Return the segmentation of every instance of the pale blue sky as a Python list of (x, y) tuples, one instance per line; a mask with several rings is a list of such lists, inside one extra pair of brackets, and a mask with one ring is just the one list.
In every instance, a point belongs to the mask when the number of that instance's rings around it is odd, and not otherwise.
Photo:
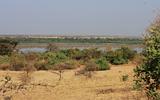
[(26, 34), (30, 33), (35, 34), (43, 33), (50, 34), (70, 34), (81, 35), (79, 34), (86, 35), (113, 35), (111, 34), (117, 35), (121, 34), (134, 35), (140, 35), (144, 32), (146, 28), (155, 16), (157, 11), (160, 7), (160, 0), (0, 0), (0, 34), (7, 34), (5, 33), (12, 34), (17, 34), (22, 33)]

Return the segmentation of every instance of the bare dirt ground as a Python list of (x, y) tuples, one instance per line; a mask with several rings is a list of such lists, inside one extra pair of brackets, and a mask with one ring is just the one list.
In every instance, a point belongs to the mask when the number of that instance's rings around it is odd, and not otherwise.
[[(46, 71), (41, 71), (33, 72), (31, 82), (34, 83), (39, 83), (51, 85), (55, 85), (55, 87), (51, 87), (47, 86), (46, 87), (36, 86), (22, 92), (17, 93), (12, 96), (13, 100), (146, 100), (141, 92), (135, 91), (132, 89), (133, 85), (133, 68), (136, 66), (132, 64), (125, 64), (127, 65), (113, 66), (112, 65), (111, 70), (105, 71), (100, 71), (95, 73), (91, 79), (86, 78), (85, 76), (75, 76), (75, 70), (68, 70), (64, 71), (62, 80), (58, 81), (59, 76), (50, 72)], [(0, 78), (1, 78), (7, 74), (13, 77), (13, 80), (16, 81), (21, 74), (23, 72), (21, 72), (0, 71)], [(124, 82), (121, 78), (122, 76), (123, 75), (129, 75), (128, 80)], [(0, 100), (4, 100), (0, 96)]]

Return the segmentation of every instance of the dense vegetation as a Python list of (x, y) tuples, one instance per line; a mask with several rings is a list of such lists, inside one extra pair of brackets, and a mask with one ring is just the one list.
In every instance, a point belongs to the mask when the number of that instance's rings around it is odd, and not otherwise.
[(17, 38), (16, 40), (20, 43), (111, 43), (126, 44), (141, 44), (142, 42), (142, 40), (137, 38), (94, 38), (88, 39), (78, 38), (80, 39), (76, 38)]
[(140, 87), (141, 85), (142, 89), (146, 90), (148, 97), (154, 100), (160, 100), (160, 95), (159, 91), (160, 83), (160, 15), (155, 21), (149, 28), (148, 30), (148, 34), (145, 36), (144, 43), (145, 47), (144, 49), (144, 53), (145, 59), (142, 65), (137, 67), (135, 70), (135, 75), (137, 79), (135, 81), (137, 86)]
[[(98, 50), (97, 48), (83, 49), (84, 50), (76, 49), (58, 49), (58, 47), (54, 44), (48, 44), (47, 49), (47, 51), (43, 53), (39, 53), (33, 52), (23, 53), (15, 51), (15, 52), (10, 52), (10, 54), (6, 53), (5, 55), (1, 56), (0, 57), (0, 68), (4, 70), (8, 69), (11, 70), (23, 70), (29, 67), (34, 70), (56, 70), (60, 68), (63, 69), (72, 69), (80, 67), (81, 65), (88, 66), (92, 65), (97, 66), (96, 70), (109, 70), (110, 68), (109, 64), (114, 64), (116, 65), (128, 63), (128, 61), (133, 59), (136, 54), (136, 52), (132, 50), (131, 50), (127, 47), (123, 47), (114, 51), (108, 51), (110, 52)], [(12, 48), (12, 51), (13, 51), (14, 48)], [(8, 46), (7, 43), (6, 46)], [(88, 64), (91, 63), (93, 64)]]

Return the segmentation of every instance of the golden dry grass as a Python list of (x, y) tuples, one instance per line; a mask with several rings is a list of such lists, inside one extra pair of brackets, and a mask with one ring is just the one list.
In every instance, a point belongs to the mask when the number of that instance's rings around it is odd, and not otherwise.
[[(132, 64), (125, 64), (127, 65), (113, 66), (112, 65), (111, 70), (105, 71), (100, 71), (95, 73), (93, 77), (89, 79), (84, 76), (75, 76), (75, 70), (67, 70), (63, 73), (63, 77), (56, 87), (46, 87), (36, 86), (32, 88), (31, 87), (28, 91), (24, 91), (24, 95), (23, 93), (18, 93), (13, 96), (13, 100), (146, 100), (141, 92), (134, 91), (132, 88), (133, 84), (133, 68), (136, 67)], [(32, 80), (31, 78), (32, 83), (39, 83), (52, 85), (56, 85), (59, 77), (57, 75), (47, 71), (38, 71), (33, 73), (32, 74)], [(2, 78), (7, 73), (12, 76), (14, 81), (18, 80), (18, 78), (21, 72), (13, 72), (1, 71), (0, 74), (0, 78)], [(128, 81), (123, 82), (121, 79), (122, 75), (129, 75)], [(0, 100), (2, 99), (1, 97)]]

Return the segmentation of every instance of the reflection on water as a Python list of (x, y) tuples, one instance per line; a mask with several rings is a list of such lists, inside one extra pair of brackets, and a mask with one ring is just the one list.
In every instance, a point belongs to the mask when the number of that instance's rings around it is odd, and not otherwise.
[(141, 53), (143, 50), (143, 48), (137, 48), (139, 47), (132, 49), (136, 51), (139, 53)]
[(45, 52), (47, 50), (44, 48), (23, 48), (19, 49), (19, 51), (24, 53), (33, 52)]
[[(33, 48), (23, 48), (19, 49), (19, 51), (24, 53), (31, 52), (40, 52), (41, 53), (46, 51), (48, 49), (44, 48), (35, 47)], [(131, 48), (134, 50), (138, 52), (139, 53), (140, 53), (144, 50), (143, 49), (142, 47), (134, 47), (136, 48)], [(105, 47), (102, 47), (98, 48), (98, 50), (106, 51), (107, 49)], [(88, 48), (85, 47), (74, 47), (79, 49), (81, 50), (86, 49)], [(62, 49), (75, 49), (73, 48), (66, 48), (62, 47), (64, 48), (59, 48)], [(113, 50), (120, 49), (117, 47), (113, 48), (111, 49)]]

